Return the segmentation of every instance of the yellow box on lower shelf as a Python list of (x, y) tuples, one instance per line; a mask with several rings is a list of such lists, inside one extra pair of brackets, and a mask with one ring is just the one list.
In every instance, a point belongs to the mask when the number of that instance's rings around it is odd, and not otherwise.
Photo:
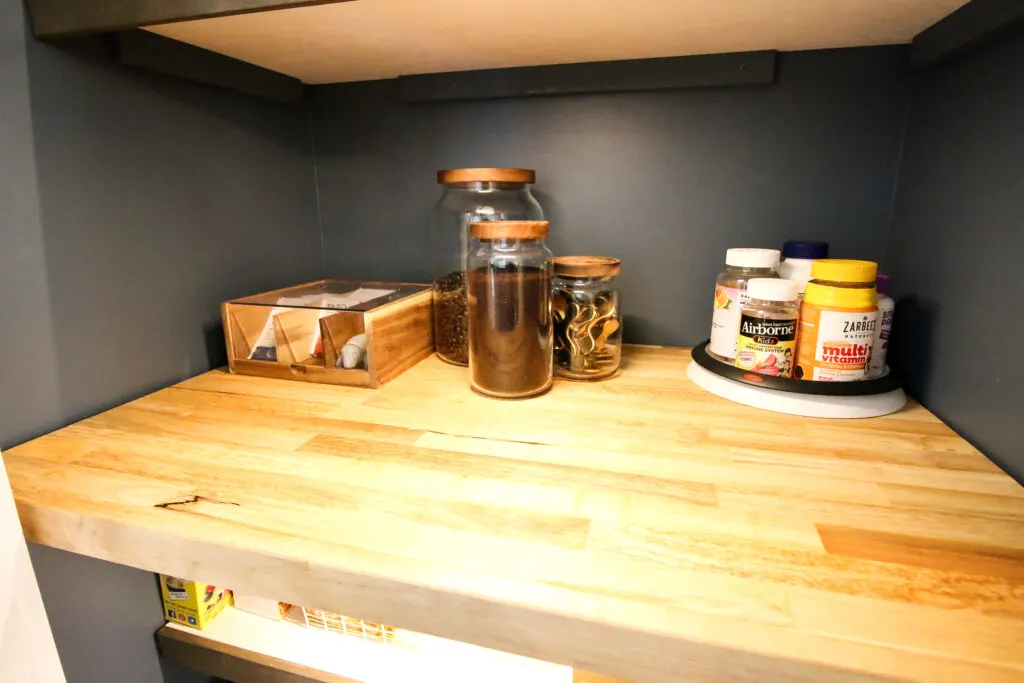
[(160, 585), (164, 608), (164, 615), (168, 620), (199, 629), (205, 628), (232, 600), (231, 592), (227, 589), (177, 578), (165, 575), (159, 575)]

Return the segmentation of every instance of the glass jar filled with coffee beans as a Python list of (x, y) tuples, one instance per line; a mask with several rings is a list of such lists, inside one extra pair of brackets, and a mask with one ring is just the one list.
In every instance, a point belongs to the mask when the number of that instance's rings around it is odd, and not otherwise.
[(614, 278), (620, 274), (620, 259), (597, 256), (565, 256), (553, 260), (552, 313), (554, 332), (554, 366), (557, 376), (579, 380), (596, 380), (611, 376), (618, 370), (621, 360), (622, 321), (618, 291), (614, 285)]
[(437, 180), (443, 186), (442, 194), (436, 205), (432, 229), (432, 241), (435, 273), (434, 288), (434, 329), (436, 350), (441, 359), (454, 364), (467, 366), (469, 349), (467, 296), (465, 277), (467, 255), (470, 241), (469, 226), (478, 221), (505, 221), (542, 220), (545, 214), (529, 189), (535, 178), (535, 171), (527, 169), (503, 168), (468, 168), (438, 171)]
[(478, 222), (471, 225), (472, 246), (467, 259), (467, 286), (469, 321), (469, 374), (472, 388), (479, 393), (500, 398), (522, 398), (542, 393), (550, 388), (552, 382), (551, 253), (544, 243), (549, 230), (547, 221), (508, 221), (504, 222)]

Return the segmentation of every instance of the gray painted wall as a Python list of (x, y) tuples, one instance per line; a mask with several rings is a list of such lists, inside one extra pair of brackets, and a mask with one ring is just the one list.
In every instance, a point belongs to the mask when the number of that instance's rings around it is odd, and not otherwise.
[(219, 304), (222, 300), (318, 277), (322, 266), (309, 133), (304, 107), (273, 104), (226, 91), (117, 68), (91, 42), (72, 53), (32, 40), (28, 46), (28, 64), (42, 229), (56, 356), (61, 421), (77, 419), (224, 363)]
[(1020, 314), (1021, 260), (1024, 256), (1024, 94), (1019, 75), (1024, 72), (1024, 28), (919, 77), (914, 86), (911, 114), (899, 179), (896, 206), (885, 268), (893, 275), (898, 304), (895, 317), (893, 361), (905, 374), (910, 392), (1018, 479), (1024, 482), (1024, 368), (1019, 361), (1024, 345), (1024, 318)]
[(21, 4), (16, 2), (1, 2), (0, 7), (0, 131), (0, 329), (2, 333), (4, 358), (16, 361), (0, 364), (0, 396), (5, 397), (0, 415), (0, 445), (19, 442), (30, 435), (59, 426), (61, 417), (54, 334), (50, 316), (49, 291), (38, 191), (25, 39)]
[(317, 87), (313, 98), (317, 165), (328, 271), (332, 276), (430, 281), (429, 220), (439, 191), (434, 179), (437, 168), (468, 166), (527, 166), (538, 170), (537, 194), (552, 221), (551, 245), (556, 254), (593, 253), (621, 256), (626, 339), (647, 343), (692, 344), (708, 337), (714, 280), (729, 246), (780, 247), (785, 239), (815, 237), (831, 241), (834, 255), (879, 260), (885, 247), (908, 89), (904, 47), (886, 47), (781, 54), (775, 87), (582, 95), (404, 105), (394, 99), (394, 81)]
[[(103, 43), (88, 41), (66, 51), (27, 39), (19, 2), (0, 3), (0, 222), (0, 315), (5, 363), (0, 364), (0, 447), (9, 445), (204, 370), (224, 361), (218, 303), (224, 299), (320, 276), (322, 263), (309, 130), (304, 108), (275, 105), (232, 93), (129, 71), (109, 63)], [(153, 574), (34, 546), (33, 561), (69, 683), (192, 683), (206, 678), (161, 664), (152, 635), (163, 619)]]

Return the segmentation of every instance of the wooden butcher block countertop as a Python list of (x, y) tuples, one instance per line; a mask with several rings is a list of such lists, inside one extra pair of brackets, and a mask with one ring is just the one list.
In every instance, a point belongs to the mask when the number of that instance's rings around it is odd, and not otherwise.
[(919, 405), (885, 418), (847, 421), (799, 418), (746, 408), (706, 393), (687, 380), (688, 350), (634, 346), (619, 377), (600, 383), (559, 383), (544, 397), (511, 403), (474, 396), (462, 371), (430, 357), (379, 391), (256, 378), (212, 371), (13, 449), (4, 456), (28, 539), (81, 554), (527, 655), (646, 683), (914, 680), (964, 683), (1024, 681), (1024, 489)]

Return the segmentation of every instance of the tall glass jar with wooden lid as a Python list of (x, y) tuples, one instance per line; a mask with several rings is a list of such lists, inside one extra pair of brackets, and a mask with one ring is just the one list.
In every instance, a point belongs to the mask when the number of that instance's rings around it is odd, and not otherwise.
[(552, 308), (554, 331), (554, 369), (557, 376), (578, 380), (596, 380), (609, 377), (617, 372), (621, 361), (622, 320), (620, 308), (619, 293), (614, 281), (621, 271), (620, 259), (600, 256), (564, 256), (553, 259)]
[(434, 319), (435, 345), (439, 358), (457, 365), (468, 365), (468, 314), (465, 284), (466, 261), (470, 240), (469, 225), (482, 221), (506, 221), (543, 220), (545, 214), (529, 188), (535, 181), (535, 172), (529, 169), (513, 168), (465, 168), (438, 171), (437, 180), (444, 188), (435, 208), (432, 230), (434, 270)]
[(475, 222), (471, 227), (472, 244), (467, 259), (467, 285), (469, 320), (469, 373), (472, 388), (481, 394), (502, 398), (522, 398), (542, 393), (550, 388), (552, 381), (552, 332), (550, 299), (552, 254), (545, 244), (548, 228), (547, 221)]

